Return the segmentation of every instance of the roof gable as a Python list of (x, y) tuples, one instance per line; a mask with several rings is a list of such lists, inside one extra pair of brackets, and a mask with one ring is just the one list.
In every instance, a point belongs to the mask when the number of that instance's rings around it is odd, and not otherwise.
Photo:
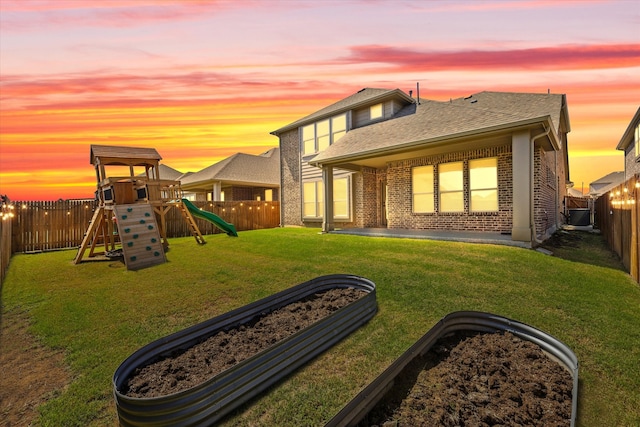
[(369, 104), (373, 104), (384, 100), (396, 98), (403, 100), (406, 104), (415, 102), (412, 98), (399, 89), (364, 88), (352, 95), (302, 118), (271, 133), (277, 135), (282, 133), (316, 121), (320, 119), (341, 113)]

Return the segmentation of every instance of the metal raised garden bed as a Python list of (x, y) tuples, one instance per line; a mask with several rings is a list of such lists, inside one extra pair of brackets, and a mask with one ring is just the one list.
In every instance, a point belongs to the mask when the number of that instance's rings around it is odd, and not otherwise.
[(573, 382), (572, 396), (571, 427), (575, 425), (577, 411), (578, 377), (578, 360), (572, 350), (559, 340), (537, 329), (525, 324), (489, 313), (468, 311), (452, 312), (443, 318), (362, 391), (325, 425), (325, 427), (338, 427), (355, 426), (367, 415), (392, 387), (395, 380), (412, 360), (427, 353), (437, 340), (451, 332), (460, 331), (498, 332), (507, 331), (524, 340), (531, 341), (554, 358), (572, 374)]
[[(120, 424), (124, 426), (185, 426), (210, 425), (288, 375), (296, 369), (338, 342), (372, 318), (377, 310), (375, 284), (369, 280), (361, 277), (348, 275), (329, 275), (316, 278), (165, 337), (152, 342), (133, 353), (116, 370), (113, 379), (114, 395)], [(233, 329), (264, 313), (269, 312), (319, 292), (339, 288), (352, 288), (367, 291), (366, 295), (317, 322), (204, 382), (189, 389), (164, 396), (149, 398), (134, 398), (122, 393), (128, 379), (137, 367), (142, 367), (176, 350), (187, 349), (203, 339), (222, 331)]]

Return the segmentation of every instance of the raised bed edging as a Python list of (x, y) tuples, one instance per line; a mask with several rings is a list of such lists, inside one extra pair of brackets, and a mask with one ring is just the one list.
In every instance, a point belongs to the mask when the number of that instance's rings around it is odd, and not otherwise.
[[(113, 379), (114, 396), (120, 424), (124, 426), (187, 426), (210, 425), (282, 379), (299, 367), (331, 347), (372, 318), (377, 310), (375, 284), (366, 278), (349, 275), (338, 274), (319, 277), (275, 294), (152, 342), (133, 353), (115, 371)], [(187, 390), (164, 396), (151, 398), (136, 398), (120, 393), (134, 370), (176, 350), (189, 348), (201, 339), (213, 335), (219, 331), (231, 329), (247, 322), (264, 312), (271, 311), (319, 292), (337, 288), (353, 288), (365, 291), (367, 295), (340, 309), (323, 319), (215, 376), (209, 380)]]
[(437, 340), (449, 333), (463, 330), (485, 332), (494, 332), (507, 331), (524, 340), (530, 341), (536, 344), (553, 357), (571, 373), (573, 380), (571, 422), (571, 427), (575, 426), (577, 413), (578, 389), (578, 359), (570, 348), (560, 341), (548, 334), (526, 324), (490, 313), (469, 311), (461, 311), (451, 313), (444, 317), (372, 382), (366, 387), (324, 426), (327, 427), (345, 427), (357, 425), (367, 414), (384, 396), (392, 386), (395, 379), (414, 358), (425, 355)]

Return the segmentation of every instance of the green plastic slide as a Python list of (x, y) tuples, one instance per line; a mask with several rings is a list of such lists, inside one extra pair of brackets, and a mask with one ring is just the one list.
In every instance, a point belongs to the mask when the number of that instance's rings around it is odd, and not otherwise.
[(206, 220), (212, 223), (219, 228), (224, 231), (227, 235), (231, 236), (238, 237), (237, 232), (233, 224), (228, 223), (214, 213), (202, 210), (197, 207), (188, 200), (183, 198), (182, 201), (189, 211), (195, 216)]

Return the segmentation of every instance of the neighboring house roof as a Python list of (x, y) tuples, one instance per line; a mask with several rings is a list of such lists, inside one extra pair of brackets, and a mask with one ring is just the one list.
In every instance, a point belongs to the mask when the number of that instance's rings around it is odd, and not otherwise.
[(635, 128), (640, 122), (640, 107), (639, 107), (624, 133), (621, 139), (616, 148), (618, 150), (626, 150), (631, 144), (634, 140), (634, 136)]
[(419, 104), (406, 105), (394, 118), (351, 130), (340, 139), (315, 157), (310, 163), (316, 165), (360, 158), (374, 157), (393, 152), (402, 152), (433, 143), (517, 127), (547, 122), (552, 128), (550, 139), (558, 150), (560, 131), (568, 131), (569, 124), (565, 96), (554, 94), (507, 93), (495, 92), (481, 92), (472, 96), (444, 102), (421, 99)]
[(589, 196), (599, 196), (607, 192), (613, 188), (625, 182), (625, 175), (624, 171), (619, 171), (610, 173), (603, 177), (589, 184)]
[(162, 158), (158, 152), (152, 148), (146, 148), (122, 146), (90, 145), (90, 163), (95, 165), (98, 158), (99, 159), (107, 159), (109, 164), (119, 164), (118, 160), (122, 160), (122, 164), (128, 165), (134, 163), (138, 165), (154, 164)]
[(567, 195), (572, 197), (576, 197), (585, 198), (589, 196), (584, 194), (579, 190), (575, 188), (568, 188), (567, 191)]
[(195, 188), (195, 187), (218, 181), (228, 184), (246, 185), (279, 186), (280, 182), (280, 161), (279, 148), (273, 148), (260, 155), (253, 155), (241, 153), (237, 153), (221, 161), (188, 176), (182, 179), (181, 182), (183, 189)]
[(282, 133), (299, 127), (304, 125), (338, 113), (356, 108), (362, 105), (368, 105), (380, 101), (396, 97), (402, 98), (407, 102), (412, 103), (416, 101), (399, 89), (363, 88), (363, 89), (352, 95), (313, 113), (275, 131), (270, 133), (274, 135), (278, 135)]
[[(159, 175), (160, 179), (173, 180), (179, 180), (184, 174), (181, 172), (164, 164), (159, 164)], [(151, 168), (151, 172), (152, 170), (155, 175), (155, 168)], [(139, 174), (139, 176), (143, 176), (146, 174)]]

